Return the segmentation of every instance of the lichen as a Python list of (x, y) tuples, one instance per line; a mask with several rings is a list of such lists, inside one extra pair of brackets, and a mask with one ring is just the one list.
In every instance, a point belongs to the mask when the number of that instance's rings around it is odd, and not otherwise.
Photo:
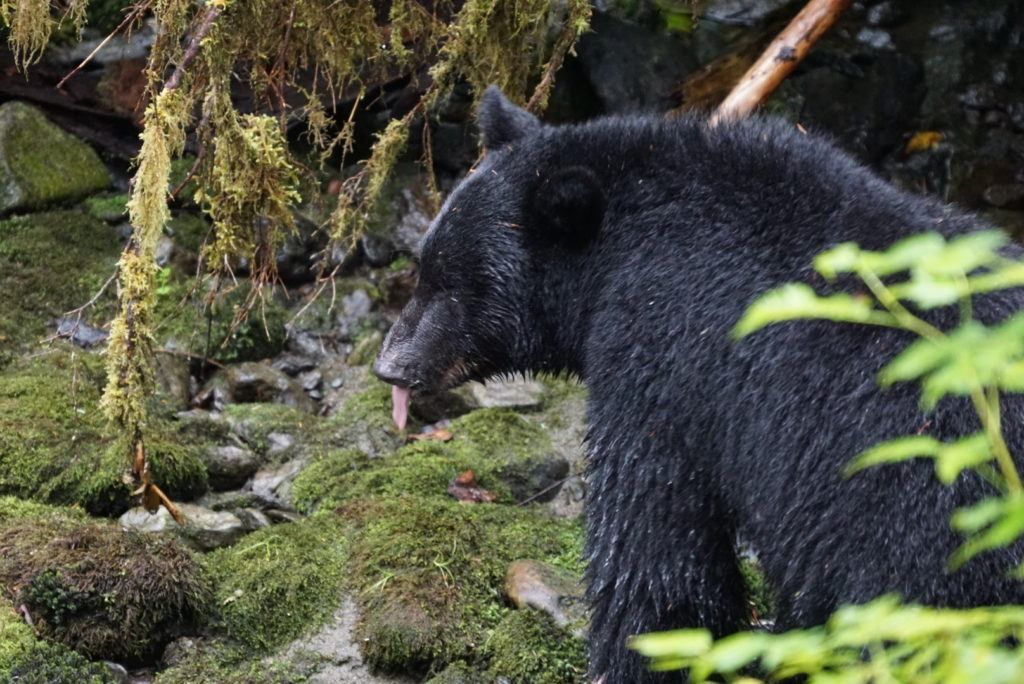
[(294, 523), (278, 525), (255, 532), (233, 547), (212, 552), (202, 559), (215, 593), (215, 604), (219, 610), (218, 624), (228, 636), (246, 646), (263, 651), (287, 643), (325, 622), (340, 604), (347, 557), (347, 545), (341, 522), (336, 516), (324, 515)]
[(115, 524), (91, 522), (71, 515), (47, 515), (34, 518), (22, 518), (0, 524), (0, 585), (6, 598), (27, 607), (41, 635), (69, 646), (87, 657), (134, 661), (155, 656), (176, 631), (199, 623), (210, 600), (208, 588), (192, 554), (175, 540), (122, 532)]

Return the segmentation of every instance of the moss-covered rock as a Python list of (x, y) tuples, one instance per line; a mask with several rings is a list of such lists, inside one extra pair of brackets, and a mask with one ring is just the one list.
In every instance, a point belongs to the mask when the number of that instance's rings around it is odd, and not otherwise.
[(215, 592), (215, 605), (219, 607), (219, 624), (226, 634), (246, 646), (264, 651), (283, 644), (322, 624), (334, 611), (340, 603), (347, 559), (347, 546), (341, 519), (326, 514), (295, 523), (278, 525), (255, 532), (238, 545), (213, 552), (204, 557), (203, 562)]
[(410, 496), (357, 500), (341, 508), (339, 514), (353, 526), (350, 568), (364, 612), (358, 634), (364, 641), (364, 656), (370, 665), (385, 671), (421, 673), (441, 669), (451, 661), (479, 659), (478, 650), (509, 610), (501, 594), (507, 564), (516, 558), (529, 557), (577, 566), (583, 530), (575, 523), (552, 519), (535, 509), (495, 505), (462, 505), (450, 499)]
[(290, 659), (276, 659), (269, 664), (265, 659), (253, 656), (252, 652), (239, 646), (220, 642), (202, 642), (179, 662), (156, 675), (155, 684), (295, 684), (305, 681), (315, 668), (304, 662), (294, 662)]
[(81, 516), (50, 510), (34, 516), (23, 516), (0, 524), (0, 586), (6, 599), (27, 607), (41, 635), (64, 644), (89, 657), (128, 661), (135, 661), (156, 656), (166, 642), (182, 629), (196, 628), (210, 600), (208, 587), (193, 555), (176, 541), (122, 532), (116, 525), (85, 520)]
[(120, 223), (128, 220), (127, 205), (130, 198), (128, 194), (114, 194), (110, 195), (97, 195), (86, 199), (83, 205), (88, 213), (96, 219), (113, 224)]
[[(121, 246), (115, 229), (82, 211), (68, 210), (14, 217), (0, 221), (0, 349), (15, 350), (44, 336), (52, 319), (88, 301), (115, 271)], [(82, 321), (101, 325), (114, 313), (115, 301), (114, 287), (108, 291)], [(5, 364), (4, 355), (0, 350), (0, 368)]]
[(25, 103), (13, 101), (0, 105), (0, 213), (16, 209), (30, 209), (79, 198), (104, 189), (111, 183), (109, 173), (96, 153), (85, 143), (60, 129), (48, 120), (42, 112)]
[(483, 645), (483, 655), (490, 660), (490, 680), (506, 680), (515, 684), (569, 684), (586, 682), (587, 663), (585, 642), (554, 623), (548, 615), (534, 610), (528, 609), (512, 612), (505, 617)]
[[(13, 365), (0, 374), (0, 493), (54, 503), (78, 504), (94, 514), (117, 515), (128, 508), (131, 496), (123, 476), (129, 465), (127, 443), (109, 436), (107, 424), (97, 405), (106, 379), (103, 358), (92, 354), (59, 349), (39, 357)], [(190, 498), (206, 490), (206, 473), (201, 458), (201, 445), (180, 439), (181, 426), (156, 416), (150, 425), (147, 446), (153, 478), (168, 494), (177, 498)]]
[(0, 681), (36, 684), (62, 684), (66, 683), (85, 684), (112, 684), (114, 680), (104, 664), (90, 661), (73, 651), (59, 644), (47, 642), (37, 637), (32, 630), (16, 612), (9, 601), (0, 599)]
[[(479, 485), (497, 495), (499, 502), (510, 503), (522, 500), (542, 489), (548, 481), (566, 476), (569, 465), (563, 459), (553, 458), (546, 434), (538, 427), (512, 412), (504, 409), (481, 409), (451, 422), (450, 430), (453, 436), (451, 442), (429, 441), (415, 442), (382, 459), (367, 457), (366, 452), (358, 449), (345, 449), (322, 453), (297, 477), (292, 490), (294, 503), (301, 510), (330, 509), (348, 501), (375, 495), (393, 496), (406, 495), (448, 498), (447, 488), (452, 478), (467, 470), (473, 470)], [(390, 426), (390, 416), (383, 417), (383, 398), (372, 391), (357, 402), (372, 418), (362, 420), (379, 420)]]

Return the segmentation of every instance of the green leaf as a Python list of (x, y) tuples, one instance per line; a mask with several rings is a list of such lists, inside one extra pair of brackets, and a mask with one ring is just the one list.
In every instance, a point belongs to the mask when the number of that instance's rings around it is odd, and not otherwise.
[(988, 265), (999, 259), (997, 251), (1010, 240), (1004, 232), (996, 230), (987, 230), (962, 235), (950, 240), (945, 249), (933, 254), (923, 254), (917, 263), (918, 267), (934, 275), (959, 276), (970, 273), (980, 267)]
[(822, 319), (846, 322), (891, 324), (893, 320), (890, 314), (874, 309), (871, 301), (865, 298), (856, 298), (846, 294), (837, 294), (824, 297), (818, 296), (810, 286), (800, 283), (790, 283), (766, 293), (753, 302), (731, 332), (733, 337), (739, 339), (771, 324), (798, 319)]
[(860, 261), (862, 252), (857, 244), (852, 242), (845, 242), (817, 255), (813, 261), (813, 266), (817, 272), (829, 280), (834, 280), (839, 273), (847, 273), (855, 271)]
[(970, 507), (960, 509), (955, 512), (951, 519), (951, 525), (955, 530), (965, 533), (973, 533), (989, 525), (1002, 514), (1005, 505), (1003, 498), (988, 498)]
[(881, 443), (859, 454), (844, 470), (844, 475), (849, 476), (866, 468), (882, 464), (900, 462), (917, 457), (937, 455), (943, 444), (929, 435), (916, 435), (897, 438)]
[(941, 340), (919, 339), (907, 347), (883, 367), (879, 375), (880, 385), (887, 386), (898, 382), (915, 380), (943, 364), (951, 355), (949, 337)]
[(986, 551), (1004, 547), (1012, 543), (1024, 534), (1024, 496), (1018, 495), (1001, 499), (1002, 505), (997, 516), (985, 527), (972, 536), (956, 550), (950, 560), (950, 567), (955, 570), (975, 556)]
[(702, 629), (682, 629), (670, 631), (654, 633), (632, 637), (627, 641), (627, 646), (650, 658), (681, 657), (691, 657), (706, 654), (711, 647), (713, 639), (709, 631)]
[(883, 252), (862, 252), (862, 265), (880, 277), (902, 272), (912, 268), (928, 257), (942, 253), (946, 246), (944, 238), (939, 233), (929, 232), (911, 236), (895, 243)]
[(735, 672), (748, 665), (760, 656), (769, 638), (766, 634), (755, 632), (733, 634), (715, 642), (710, 651), (705, 658), (715, 672)]
[(972, 293), (984, 293), (998, 290), (1024, 286), (1024, 264), (1017, 262), (1012, 262), (995, 270), (968, 278), (968, 284)]
[(935, 462), (936, 475), (943, 484), (951, 484), (964, 469), (973, 468), (992, 459), (992, 455), (989, 442), (984, 433), (976, 433), (945, 446), (938, 451)]

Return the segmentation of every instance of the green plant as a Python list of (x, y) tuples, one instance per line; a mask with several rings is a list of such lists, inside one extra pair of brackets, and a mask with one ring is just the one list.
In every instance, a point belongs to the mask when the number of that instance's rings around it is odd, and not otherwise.
[[(948, 444), (926, 435), (912, 435), (881, 443), (858, 455), (846, 469), (847, 476), (865, 468), (916, 458), (932, 458), (938, 480), (948, 484), (970, 468), (991, 482), (995, 495), (954, 513), (952, 524), (966, 539), (949, 560), (953, 570), (980, 553), (1009, 545), (1024, 534), (1024, 488), (1001, 429), (1000, 392), (1024, 392), (1024, 311), (989, 327), (972, 318), (974, 296), (1024, 285), (1024, 264), (1005, 255), (1008, 238), (999, 231), (981, 231), (948, 239), (934, 232), (904, 239), (882, 252), (864, 250), (852, 243), (841, 244), (817, 256), (813, 268), (829, 281), (852, 275), (869, 294), (854, 296), (843, 292), (821, 295), (804, 283), (789, 283), (756, 299), (732, 331), (736, 339), (778, 322), (813, 319), (883, 326), (911, 332), (918, 338), (882, 368), (878, 379), (881, 385), (915, 381), (922, 385), (921, 407), (932, 409), (946, 396), (969, 397), (982, 429)], [(1024, 668), (1024, 607), (1012, 606), (954, 610), (901, 605), (895, 597), (883, 597), (865, 605), (841, 607), (822, 627), (776, 634), (743, 631), (715, 642), (705, 629), (688, 629), (636, 637), (630, 645), (651, 660), (655, 670), (687, 669), (693, 682), (716, 680), (758, 682), (744, 672), (753, 668), (769, 681), (801, 676), (812, 682), (1016, 682)], [(943, 331), (926, 321), (928, 310), (959, 305), (960, 322), (953, 330)]]

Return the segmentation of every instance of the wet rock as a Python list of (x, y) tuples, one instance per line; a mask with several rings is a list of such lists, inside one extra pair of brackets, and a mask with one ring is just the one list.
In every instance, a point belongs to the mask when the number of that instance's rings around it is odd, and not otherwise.
[(136, 507), (123, 514), (118, 520), (123, 530), (150, 533), (171, 533), (180, 536), (185, 542), (199, 550), (205, 551), (232, 545), (246, 533), (247, 529), (237, 515), (223, 511), (217, 512), (192, 504), (176, 504), (179, 510), (186, 520), (184, 526), (178, 525), (164, 507), (152, 514), (142, 507)]
[(314, 359), (308, 356), (298, 353), (289, 351), (277, 356), (272, 363), (272, 367), (292, 377), (316, 368), (316, 363)]
[(704, 12), (705, 17), (716, 22), (744, 26), (750, 26), (758, 23), (788, 4), (792, 4), (794, 0), (712, 0)]
[(263, 467), (256, 473), (248, 487), (254, 494), (262, 500), (287, 507), (292, 506), (291, 489), (292, 483), (308, 462), (308, 458), (302, 457), (277, 465)]
[(388, 265), (394, 258), (396, 251), (394, 246), (390, 240), (382, 236), (368, 233), (361, 238), (360, 243), (364, 259), (369, 266), (378, 267), (382, 267)]
[(478, 407), (476, 400), (468, 392), (460, 391), (445, 391), (437, 393), (413, 395), (410, 410), (413, 416), (424, 423), (432, 424), (445, 419), (453, 419), (465, 414)]
[(70, 340), (75, 345), (85, 349), (104, 344), (108, 338), (109, 333), (84, 323), (78, 317), (61, 317), (55, 321), (56, 328), (55, 333), (57, 337)]
[(1003, 184), (993, 185), (989, 187), (984, 191), (983, 196), (984, 200), (989, 204), (994, 207), (1002, 209), (1024, 209), (1024, 184), (1018, 183), (1013, 184)]
[(239, 518), (245, 531), (250, 532), (270, 526), (272, 522), (268, 516), (260, 510), (255, 508), (244, 508), (233, 511), (235, 515)]
[(302, 637), (286, 647), (280, 655), (267, 659), (268, 664), (281, 660), (293, 662), (298, 659), (314, 661), (320, 664), (304, 681), (310, 684), (411, 684), (417, 680), (405, 677), (380, 675), (371, 673), (361, 654), (359, 644), (353, 637), (359, 617), (359, 611), (354, 601), (347, 597), (332, 618), (314, 634)]
[(896, 47), (891, 34), (884, 30), (877, 28), (871, 28), (865, 27), (858, 32), (856, 39), (859, 43), (863, 44), (876, 50), (894, 50)]
[(296, 445), (296, 441), (295, 437), (287, 433), (279, 432), (269, 432), (266, 436), (266, 453), (268, 457), (276, 459), (294, 449)]
[(896, 2), (896, 0), (886, 0), (873, 5), (869, 8), (866, 15), (867, 22), (872, 26), (887, 28), (896, 26), (904, 22), (908, 16), (907, 11), (900, 2)]
[(222, 491), (236, 489), (245, 484), (250, 477), (256, 473), (259, 467), (259, 462), (255, 454), (248, 449), (239, 446), (229, 445), (210, 447), (203, 452), (203, 460), (207, 470), (211, 489)]
[(16, 209), (30, 209), (79, 198), (104, 189), (110, 185), (110, 175), (97, 154), (88, 145), (54, 125), (37, 109), (21, 102), (11, 101), (0, 106), (0, 214)]
[(315, 406), (302, 390), (301, 386), (282, 372), (265, 363), (255, 362), (244, 362), (226, 368), (216, 374), (207, 385), (206, 389), (223, 388), (232, 402), (243, 403), (269, 402), (293, 407), (308, 412), (315, 412)]
[(583, 635), (587, 618), (584, 597), (584, 588), (582, 582), (570, 572), (556, 566), (536, 560), (519, 560), (511, 563), (506, 574), (504, 589), (510, 601), (519, 609), (532, 608), (549, 614), (558, 626), (571, 628), (577, 636)]
[(544, 386), (537, 381), (518, 378), (513, 380), (503, 381), (490, 381), (486, 383), (470, 383), (470, 393), (478, 406), (482, 408), (503, 408), (526, 409), (536, 408), (541, 405), (544, 393)]
[(517, 501), (523, 502), (527, 501), (543, 503), (553, 500), (559, 493), (561, 487), (570, 473), (570, 466), (566, 459), (554, 453), (549, 453), (516, 466), (512, 466), (499, 470), (498, 476), (504, 481)]
[(261, 503), (260, 499), (250, 491), (240, 490), (230, 490), (217, 492), (208, 492), (193, 503), (197, 505), (215, 511), (234, 511), (244, 508), (258, 507)]
[(592, 88), (606, 113), (618, 113), (642, 111), (665, 111), (672, 103), (672, 94), (677, 84), (698, 65), (695, 56), (683, 41), (595, 12), (591, 24), (592, 32), (584, 35), (579, 42), (577, 48), (579, 62)]
[(298, 380), (302, 388), (308, 393), (313, 391), (319, 389), (322, 383), (322, 374), (319, 370), (313, 369), (314, 370), (307, 371), (299, 375)]
[(109, 661), (105, 661), (103, 662), (111, 679), (118, 684), (129, 684), (130, 680), (129, 673), (125, 667), (117, 663)]

